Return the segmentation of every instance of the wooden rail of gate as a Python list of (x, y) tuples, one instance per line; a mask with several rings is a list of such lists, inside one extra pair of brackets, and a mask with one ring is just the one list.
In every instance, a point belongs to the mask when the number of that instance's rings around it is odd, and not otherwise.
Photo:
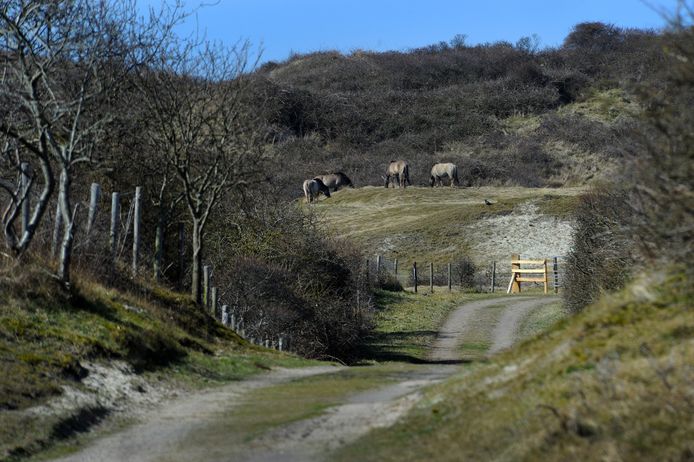
[[(543, 283), (544, 287), (544, 293), (548, 294), (548, 278), (547, 259), (527, 260), (522, 260), (518, 254), (513, 254), (511, 263), (512, 269), (512, 273), (508, 288), (507, 293), (521, 293), (521, 282), (528, 282)], [(540, 275), (535, 277), (528, 277), (527, 274), (536, 275)], [(521, 265), (526, 266), (525, 268), (521, 268)], [(531, 269), (526, 267), (531, 265)]]

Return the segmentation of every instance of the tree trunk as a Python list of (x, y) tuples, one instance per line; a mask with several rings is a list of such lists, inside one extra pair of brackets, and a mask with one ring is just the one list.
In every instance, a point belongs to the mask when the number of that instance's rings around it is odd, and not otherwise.
[(44, 186), (30, 219), (26, 230), (24, 230), (18, 245), (18, 253), (22, 253), (27, 250), (31, 242), (49, 204), (54, 188), (54, 178), (53, 173), (49, 162), (41, 160), (41, 168), (44, 181)]
[(201, 224), (199, 219), (195, 218), (194, 217), (192, 225), (193, 234), (192, 239), (192, 272), (191, 295), (196, 304), (202, 304), (201, 276), (202, 268), (202, 239), (200, 226)]
[(64, 168), (61, 172), (59, 182), (59, 202), (63, 225), (63, 237), (60, 250), (58, 277), (64, 283), (70, 282), (70, 269), (74, 236), (74, 221), (77, 208), (71, 214), (70, 195), (70, 188), (71, 182), (68, 171)]
[(162, 270), (162, 265), (164, 248), (165, 230), (167, 222), (167, 215), (166, 209), (162, 206), (159, 210), (159, 217), (156, 230), (155, 243), (154, 274), (155, 279), (157, 283), (161, 282)]

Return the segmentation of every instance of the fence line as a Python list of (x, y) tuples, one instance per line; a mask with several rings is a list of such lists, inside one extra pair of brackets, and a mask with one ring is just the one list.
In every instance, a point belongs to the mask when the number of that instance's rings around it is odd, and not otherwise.
[[(427, 270), (423, 276), (421, 269), (420, 259), (413, 259), (411, 266), (403, 268), (401, 264), (403, 260), (402, 256), (390, 259), (382, 255), (375, 255), (375, 258), (366, 259), (366, 276), (372, 284), (387, 275), (396, 278), (403, 286), (412, 287), (413, 292), (418, 293), (421, 285), (428, 283), (430, 293), (435, 286), (442, 286), (452, 290), (453, 286), (460, 286), (460, 269), (452, 262), (441, 263), (425, 262), (424, 264)], [(480, 291), (495, 292), (500, 289), (506, 290), (506, 285), (513, 274), (511, 266), (511, 255), (502, 261), (492, 261), (485, 265), (478, 266), (465, 287)], [(548, 272), (548, 285), (556, 294), (563, 285), (565, 270), (564, 256), (551, 256), (547, 258)], [(521, 255), (520, 258), (529, 259), (538, 257), (533, 257)]]
[[(137, 276), (140, 265), (143, 208), (142, 189), (139, 185), (134, 192), (112, 192), (111, 197), (110, 224), (108, 228), (108, 247), (109, 271), (112, 276), (117, 270), (117, 263), (121, 258), (127, 244), (132, 224), (132, 255), (131, 268), (133, 276)], [(203, 304), (213, 317), (237, 332), (242, 338), (246, 338), (247, 326), (239, 308), (219, 300), (218, 288), (212, 285), (212, 271), (210, 265), (203, 265)], [(370, 284), (385, 274), (389, 274), (402, 283), (413, 286), (414, 292), (418, 291), (423, 276), (420, 272), (416, 261), (412, 259), (412, 267), (408, 268), (401, 257), (390, 259), (377, 254), (374, 259), (366, 259), (365, 275)], [(500, 271), (496, 260), (477, 269), (472, 276), (472, 286), (478, 290), (487, 290), (493, 292), (499, 287), (499, 283), (512, 275), (513, 271)], [(454, 284), (454, 272), (459, 272), (458, 278), (462, 280), (460, 270), (450, 261), (442, 264), (424, 260), (424, 265), (428, 266), (429, 292), (433, 292), (435, 287), (445, 286), (451, 291)], [(89, 247), (90, 237), (94, 231), (100, 209), (99, 204), (102, 194), (101, 185), (94, 183), (90, 187), (89, 211), (84, 229), (85, 235), (85, 247)], [(255, 343), (284, 351), (290, 351), (292, 344), (291, 334), (285, 332), (273, 338), (260, 334), (262, 325), (249, 327), (261, 338), (252, 339)], [(556, 293), (562, 285), (564, 274), (564, 258), (560, 256), (548, 257), (548, 264), (552, 268), (549, 282)], [(185, 256), (186, 245), (184, 223), (178, 223), (178, 280), (179, 288), (183, 286), (183, 277), (186, 271)], [(60, 237), (62, 216), (57, 208), (51, 246), (51, 253), (54, 257)], [(121, 197), (132, 197), (125, 222), (121, 220), (122, 210)]]

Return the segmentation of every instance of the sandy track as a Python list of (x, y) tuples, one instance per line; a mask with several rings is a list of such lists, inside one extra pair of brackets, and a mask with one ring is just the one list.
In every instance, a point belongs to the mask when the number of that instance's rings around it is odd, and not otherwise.
[[(399, 382), (348, 397), (343, 404), (330, 408), (318, 417), (302, 420), (271, 430), (256, 438), (240, 443), (239, 439), (217, 440), (212, 445), (196, 439), (197, 430), (214, 426), (220, 411), (233, 412), (233, 407), (243, 401), (243, 395), (252, 390), (296, 379), (341, 370), (331, 366), (296, 369), (280, 369), (256, 378), (179, 399), (152, 415), (143, 422), (117, 434), (102, 439), (79, 453), (59, 460), (63, 462), (91, 461), (97, 460), (106, 462), (132, 460), (143, 461), (303, 461), (324, 460), (329, 457), (330, 451), (354, 441), (373, 429), (392, 425), (419, 400), (419, 389), (440, 381), (459, 370), (456, 365), (432, 364), (422, 366), (404, 375)], [(429, 356), (433, 362), (454, 362), (460, 358), (459, 347), (470, 330), (471, 322), (482, 309), (503, 305), (504, 311), (492, 334), (490, 354), (511, 346), (517, 338), (517, 332), (523, 320), (536, 307), (556, 301), (556, 297), (530, 297), (525, 296), (482, 300), (465, 304), (453, 311), (442, 327)]]
[(151, 414), (145, 421), (113, 435), (101, 439), (78, 453), (56, 460), (60, 462), (86, 462), (99, 461), (104, 462), (182, 460), (194, 460), (180, 457), (172, 453), (176, 442), (181, 440), (194, 429), (209, 423), (221, 409), (227, 408), (240, 401), (241, 396), (251, 390), (272, 385), (299, 378), (336, 371), (341, 368), (331, 366), (290, 369), (276, 369), (270, 373), (215, 389), (183, 397), (170, 403), (164, 408)]
[(476, 301), (464, 304), (452, 312), (442, 326), (430, 354), (430, 360), (442, 362), (460, 360), (460, 355), (458, 349), (471, 329), (470, 323), (481, 309), (497, 306), (504, 306), (504, 312), (499, 322), (494, 329), (488, 354), (493, 354), (512, 345), (517, 338), (517, 333), (523, 319), (536, 307), (557, 301), (556, 297), (548, 296), (538, 297), (514, 296)]
[(523, 300), (520, 299), (515, 302), (508, 305), (494, 331), (492, 345), (488, 351), (489, 356), (505, 349), (511, 347), (517, 339), (518, 331), (522, 322), (529, 313), (534, 309), (540, 306), (551, 303), (556, 302), (556, 297), (539, 297)]

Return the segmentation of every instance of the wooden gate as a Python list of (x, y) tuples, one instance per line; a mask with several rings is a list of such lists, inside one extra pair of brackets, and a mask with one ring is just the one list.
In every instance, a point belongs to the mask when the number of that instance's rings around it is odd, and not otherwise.
[[(519, 254), (513, 254), (511, 263), (512, 269), (511, 279), (506, 293), (521, 293), (521, 282), (528, 282), (543, 283), (544, 287), (544, 293), (548, 294), (548, 278), (547, 259), (529, 260), (521, 260)], [(528, 277), (527, 274), (534, 275), (536, 277)]]

